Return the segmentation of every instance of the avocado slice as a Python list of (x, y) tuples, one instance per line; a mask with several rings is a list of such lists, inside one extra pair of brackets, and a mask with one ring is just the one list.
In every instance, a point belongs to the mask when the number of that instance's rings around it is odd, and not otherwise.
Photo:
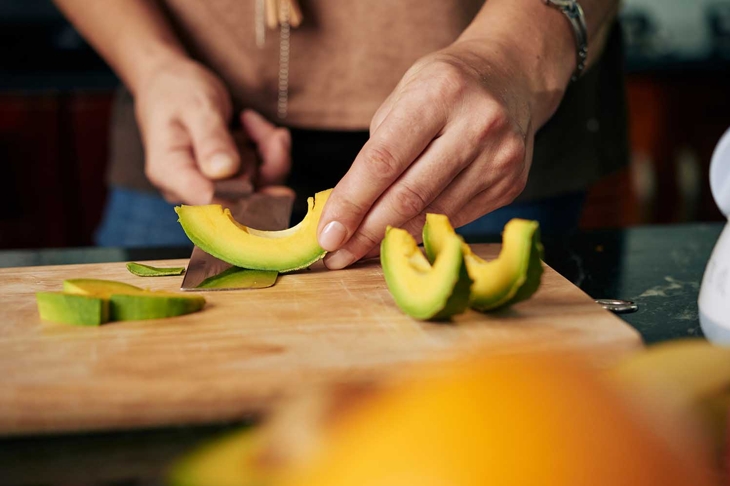
[(37, 292), (36, 297), (39, 314), (42, 320), (84, 326), (97, 326), (109, 321), (109, 301), (101, 298), (82, 295), (76, 295), (59, 292)]
[(144, 277), (174, 276), (180, 275), (184, 273), (184, 267), (167, 267), (165, 268), (146, 265), (133, 262), (128, 262), (126, 266), (129, 272), (137, 276)]
[(262, 231), (247, 227), (235, 221), (230, 211), (219, 205), (189, 206), (180, 206), (175, 208), (184, 231), (193, 243), (208, 254), (235, 266), (249, 269), (287, 272), (308, 267), (323, 257), (326, 252), (319, 246), (317, 238), (317, 229), (322, 210), (331, 192), (331, 189), (316, 194), (308, 199), (308, 212), (302, 221), (294, 227), (280, 231)]
[(148, 290), (120, 282), (98, 279), (69, 279), (64, 282), (64, 291), (69, 294), (84, 295), (100, 298), (109, 301), (109, 318), (114, 321), (127, 320), (139, 320), (172, 317), (187, 314), (201, 310), (205, 304), (205, 299), (198, 295), (188, 295), (170, 292)]
[[(498, 259), (486, 261), (475, 255), (467, 244), (463, 244), (464, 257), (469, 275), (474, 281), (471, 291), (471, 307), (482, 312), (505, 307), (530, 298), (539, 288), (543, 271), (542, 263), (543, 249), (540, 239), (539, 222), (514, 218), (505, 225), (503, 236), (503, 244)], [(429, 260), (434, 261), (446, 247), (447, 242), (446, 235), (456, 234), (447, 217), (443, 215), (428, 214), (424, 228), (424, 244)]]
[(469, 304), (470, 287), (472, 282), (467, 272), (463, 252), (463, 240), (454, 233), (443, 235), (441, 250), (431, 265), (419, 248), (415, 240), (406, 230), (388, 227), (381, 245), (381, 262), (387, 285), (397, 304), (406, 314), (421, 320), (443, 320), (465, 311)]
[(81, 295), (98, 296), (107, 300), (114, 293), (137, 292), (145, 290), (133, 285), (111, 280), (95, 279), (79, 278), (77, 279), (68, 279), (63, 281), (63, 290), (68, 293)]

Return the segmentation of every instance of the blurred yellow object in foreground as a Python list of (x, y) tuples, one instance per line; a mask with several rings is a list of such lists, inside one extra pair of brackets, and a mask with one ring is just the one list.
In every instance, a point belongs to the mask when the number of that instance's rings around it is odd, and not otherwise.
[(709, 457), (691, 437), (654, 434), (655, 428), (644, 423), (645, 416), (635, 415), (616, 391), (580, 362), (556, 356), (526, 355), (522, 356), (489, 358), (452, 365), (441, 373), (373, 397), (341, 418), (325, 439), (325, 447), (306, 465), (286, 474), (283, 483), (288, 486), (308, 485), (366, 486), (542, 485), (579, 486), (700, 485), (713, 484)]
[[(643, 396), (633, 389), (655, 365), (632, 360), (643, 360), (641, 351), (606, 375), (575, 356), (539, 353), (475, 358), (417, 368), (411, 378), (387, 385), (360, 387), (352, 385), (329, 389), (329, 393), (310, 393), (306, 399), (290, 402), (262, 428), (246, 431), (200, 449), (178, 465), (172, 478), (176, 486), (468, 486), (499, 485), (582, 486), (711, 485), (719, 479), (710, 448), (685, 407), (661, 407), (664, 392)], [(713, 388), (717, 380), (707, 380), (701, 389)], [(679, 356), (689, 356), (682, 346)]]

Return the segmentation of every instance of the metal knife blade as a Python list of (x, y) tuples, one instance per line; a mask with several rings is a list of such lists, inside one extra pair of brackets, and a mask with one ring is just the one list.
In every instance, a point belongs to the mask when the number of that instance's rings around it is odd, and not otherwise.
[[(182, 282), (181, 291), (231, 290), (249, 288), (262, 288), (274, 285), (278, 276), (278, 272), (243, 269), (234, 266), (204, 252), (196, 246), (193, 250)], [(215, 203), (220, 203), (231, 210), (232, 215), (237, 222), (250, 227), (267, 231), (282, 230), (288, 228), (293, 204), (293, 197), (277, 196), (253, 192), (250, 186), (233, 190), (231, 184), (216, 183), (216, 192)]]

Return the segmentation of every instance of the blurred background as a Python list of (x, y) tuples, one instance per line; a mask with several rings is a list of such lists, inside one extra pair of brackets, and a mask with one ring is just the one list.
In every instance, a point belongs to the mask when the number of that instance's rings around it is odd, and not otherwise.
[[(48, 0), (0, 0), (0, 239), (0, 248), (78, 247), (91, 244), (93, 232), (101, 216), (106, 193), (104, 178), (108, 147), (108, 125), (112, 94), (119, 81)], [(592, 187), (581, 225), (585, 229), (646, 224), (722, 220), (709, 192), (708, 169), (712, 150), (724, 131), (730, 126), (730, 0), (624, 0), (621, 15), (625, 39), (632, 159), (630, 167)]]

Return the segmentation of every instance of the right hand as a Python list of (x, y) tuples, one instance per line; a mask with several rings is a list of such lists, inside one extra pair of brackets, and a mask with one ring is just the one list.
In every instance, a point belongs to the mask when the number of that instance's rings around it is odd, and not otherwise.
[[(157, 187), (168, 202), (196, 205), (210, 203), (214, 193), (213, 180), (235, 178), (252, 181), (258, 189), (283, 183), (290, 169), (291, 136), (287, 128), (278, 128), (255, 111), (245, 110), (240, 114), (243, 133), (235, 136), (229, 131), (229, 122), (233, 114), (231, 99), (223, 83), (212, 72), (192, 61), (181, 61), (162, 66), (140, 86), (135, 95), (135, 110), (145, 147), (145, 172), (151, 183)], [(249, 140), (255, 145), (262, 162), (259, 166)]]

